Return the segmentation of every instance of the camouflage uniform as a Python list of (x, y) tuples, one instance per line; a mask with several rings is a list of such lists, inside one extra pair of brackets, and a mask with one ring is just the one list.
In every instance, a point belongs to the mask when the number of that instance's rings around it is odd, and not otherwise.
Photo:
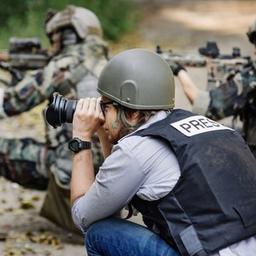
[[(242, 133), (251, 150), (256, 158), (256, 83), (256, 61), (251, 61), (236, 73), (228, 75), (226, 81), (216, 88), (206, 92), (200, 91), (195, 100), (193, 106), (193, 112), (203, 114), (213, 119), (217, 120), (229, 116), (234, 116), (234, 119), (239, 117), (243, 123), (243, 128)], [(256, 48), (256, 19), (249, 27), (247, 34), (249, 40)]]
[[(34, 107), (50, 97), (55, 91), (70, 98), (78, 98), (92, 96), (97, 96), (96, 91), (96, 86), (97, 78), (102, 68), (106, 63), (104, 43), (95, 37), (93, 37), (84, 44), (70, 46), (57, 56), (51, 60), (47, 67), (43, 70), (36, 71), (26, 77), (14, 87), (8, 88), (4, 91), (4, 96), (1, 117), (17, 115)], [(28, 138), (18, 140), (0, 138), (0, 172), (4, 176), (27, 187), (42, 188), (46, 188), (47, 184), (48, 171), (50, 167), (54, 172), (61, 176), (60, 178), (64, 184), (68, 184), (71, 167), (71, 160), (72, 156), (67, 146), (67, 142), (71, 137), (71, 126), (67, 124), (62, 127), (55, 130), (46, 124), (46, 144), (39, 143), (32, 139)], [(67, 77), (63, 83), (55, 85), (52, 81), (53, 74), (61, 69), (67, 71)], [(98, 165), (100, 161), (100, 154), (95, 151), (95, 165)], [(62, 172), (57, 171), (62, 169)]]
[(248, 65), (244, 67), (242, 71), (229, 78), (226, 82), (222, 84), (218, 87), (207, 92), (200, 92), (195, 101), (193, 108), (193, 112), (206, 115), (212, 119), (217, 120), (230, 116), (239, 117), (243, 123), (243, 135), (255, 156), (256, 156), (256, 85), (256, 62), (253, 62)]
[[(66, 46), (59, 54), (52, 58), (46, 67), (42, 70), (33, 71), (14, 87), (4, 89), (4, 91), (0, 89), (0, 118), (17, 115), (34, 107), (51, 97), (54, 92), (58, 92), (68, 98), (75, 99), (87, 97), (98, 97), (97, 89), (97, 79), (107, 60), (106, 54), (107, 50), (105, 42), (96, 34), (91, 34), (86, 36), (86, 40), (80, 43)], [(52, 184), (51, 177), (55, 179), (54, 184), (66, 190), (67, 198), (64, 204), (69, 206), (69, 187), (72, 164), (72, 154), (68, 147), (68, 142), (72, 137), (72, 130), (71, 124), (66, 124), (61, 127), (54, 129), (45, 122), (46, 138), (46, 143), (41, 143), (31, 138), (17, 139), (12, 139), (0, 138), (0, 174), (10, 180), (29, 188), (42, 189), (46, 189), (49, 179)], [(96, 171), (101, 164), (103, 159), (100, 149), (98, 138), (94, 136), (92, 146), (92, 150), (94, 157), (94, 166)], [(69, 228), (71, 222), (64, 219), (56, 222)], [(60, 80), (56, 79), (56, 74), (60, 74), (60, 70), (65, 79)], [(66, 214), (65, 211), (69, 211), (69, 207), (65, 207), (61, 214)], [(51, 191), (46, 200), (53, 196)], [(50, 215), (43, 210), (43, 216)], [(61, 211), (61, 206), (56, 205), (53, 207), (60, 207)]]

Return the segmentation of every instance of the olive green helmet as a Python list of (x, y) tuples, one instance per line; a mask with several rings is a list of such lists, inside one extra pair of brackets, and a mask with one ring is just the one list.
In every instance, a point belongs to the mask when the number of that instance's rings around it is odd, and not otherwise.
[(249, 27), (247, 34), (249, 40), (252, 44), (256, 45), (256, 20), (254, 20), (254, 21)]
[(96, 35), (102, 37), (102, 30), (100, 22), (96, 15), (94, 13), (87, 9), (70, 5), (68, 7), (61, 11), (56, 13), (46, 24), (46, 31), (47, 35), (49, 35), (63, 28), (71, 27), (75, 30), (77, 34), (81, 39), (85, 39), (87, 35)]
[(113, 100), (121, 105), (132, 109), (145, 110), (149, 110), (172, 109), (174, 106), (175, 87), (173, 73), (168, 65), (159, 55), (144, 49), (132, 49), (123, 52), (117, 55), (110, 60), (103, 70), (99, 78), (98, 85), (98, 91), (104, 96)]

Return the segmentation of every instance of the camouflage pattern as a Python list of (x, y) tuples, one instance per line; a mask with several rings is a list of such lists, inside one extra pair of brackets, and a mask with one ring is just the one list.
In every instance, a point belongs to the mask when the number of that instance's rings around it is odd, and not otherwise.
[[(49, 168), (49, 165), (53, 163), (54, 159), (54, 151), (50, 150), (46, 153), (46, 149), (44, 144), (38, 142), (30, 138), (18, 139), (12, 139), (0, 138), (0, 175), (5, 177), (10, 180), (18, 183), (28, 188), (45, 189), (47, 188), (48, 178), (46, 175), (40, 173), (41, 165), (47, 164)], [(45, 155), (47, 158), (45, 162), (41, 162), (43, 161)]]
[(0, 88), (4, 88), (10, 85), (12, 81), (12, 76), (10, 72), (4, 68), (3, 69), (0, 65)]
[(227, 79), (230, 77), (234, 76), (235, 74), (243, 71), (244, 66), (249, 64), (250, 60), (245, 57), (232, 57), (232, 55), (227, 55), (227, 58), (223, 57), (212, 58), (208, 58), (207, 65), (207, 89), (210, 90), (214, 89), (224, 83), (226, 83)]
[[(68, 98), (78, 98), (92, 96), (98, 96), (96, 89), (98, 76), (106, 62), (106, 45), (98, 36), (88, 36), (86, 43), (67, 46), (61, 53), (54, 57), (44, 69), (29, 72), (22, 81), (15, 86), (4, 90), (0, 110), (0, 117), (17, 115), (32, 108), (51, 97), (52, 93), (56, 91)], [(54, 129), (46, 125), (46, 144), (41, 144), (28, 138), (19, 140), (1, 139), (0, 146), (1, 166), (5, 167), (0, 169), (0, 174), (12, 180), (28, 187), (32, 186), (36, 188), (37, 180), (47, 180), (50, 170), (54, 175), (57, 182), (64, 187), (69, 188), (70, 175), (72, 162), (72, 155), (67, 145), (72, 135), (71, 125), (66, 124), (58, 129)], [(95, 164), (96, 170), (103, 160), (98, 141), (94, 138), (95, 143), (93, 149)], [(61, 70), (63, 74), (64, 79), (56, 79)], [(46, 187), (39, 185), (39, 190)]]
[(215, 120), (221, 119), (228, 116), (234, 116), (234, 118), (239, 117), (243, 123), (243, 135), (248, 144), (254, 152), (256, 145), (256, 80), (256, 62), (254, 62), (249, 65), (245, 66), (242, 71), (229, 78), (226, 82), (222, 84), (218, 87), (214, 89), (209, 92), (210, 98), (210, 103), (206, 112), (207, 116)]
[[(66, 143), (62, 146), (55, 149), (47, 148), (44, 143), (41, 143), (31, 138), (14, 139), (0, 138), (0, 175), (27, 188), (32, 188), (34, 189), (43, 190), (47, 188), (49, 172), (50, 169), (54, 170), (57, 185), (68, 188), (70, 179), (70, 170), (71, 172), (70, 157), (72, 154), (68, 148)], [(94, 168), (97, 170), (102, 162), (102, 155), (100, 149), (99, 139), (95, 136), (93, 139), (92, 148), (92, 152), (94, 156)], [(60, 173), (56, 166), (56, 160), (63, 168), (66, 164), (70, 169), (64, 167)]]
[(70, 5), (62, 11), (55, 14), (51, 20), (47, 23), (46, 28), (46, 33), (49, 35), (63, 28), (71, 27), (74, 28), (77, 34), (80, 38), (81, 39), (85, 39), (89, 35), (96, 35), (102, 37), (102, 30), (100, 22), (96, 15), (94, 13), (87, 9)]

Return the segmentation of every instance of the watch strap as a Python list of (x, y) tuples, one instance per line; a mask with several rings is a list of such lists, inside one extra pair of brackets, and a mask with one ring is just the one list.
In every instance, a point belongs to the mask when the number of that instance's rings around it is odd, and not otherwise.
[(89, 141), (84, 141), (76, 137), (75, 137), (71, 140), (70, 140), (68, 145), (69, 149), (75, 153), (77, 153), (83, 150), (91, 149), (91, 142)]
[(84, 149), (91, 149), (91, 142), (90, 141), (86, 141), (80, 140), (79, 143), (79, 147), (81, 150)]

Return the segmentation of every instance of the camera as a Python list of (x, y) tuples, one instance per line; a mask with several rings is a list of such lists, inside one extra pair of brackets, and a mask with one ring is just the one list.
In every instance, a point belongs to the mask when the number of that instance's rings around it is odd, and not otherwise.
[(78, 100), (70, 100), (65, 98), (61, 95), (59, 93), (55, 92), (53, 95), (45, 112), (45, 118), (48, 124), (55, 128), (62, 125), (64, 123), (72, 123), (73, 119), (73, 117), (77, 104)]

